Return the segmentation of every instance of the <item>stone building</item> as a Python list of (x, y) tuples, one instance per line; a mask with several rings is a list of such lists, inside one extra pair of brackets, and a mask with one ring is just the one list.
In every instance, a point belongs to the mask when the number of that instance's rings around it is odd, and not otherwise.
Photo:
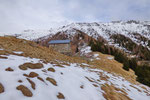
[(70, 42), (71, 44), (70, 40), (52, 40), (48, 42), (50, 48), (52, 48), (56, 51), (60, 52), (61, 53), (70, 55), (72, 53), (71, 49), (71, 45)]

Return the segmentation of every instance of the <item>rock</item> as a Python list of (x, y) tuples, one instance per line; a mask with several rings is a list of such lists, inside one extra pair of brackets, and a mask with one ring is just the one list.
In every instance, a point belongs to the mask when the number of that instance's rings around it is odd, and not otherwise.
[(24, 85), (20, 85), (16, 87), (16, 89), (21, 91), (24, 96), (31, 97), (33, 96), (32, 92), (25, 86)]

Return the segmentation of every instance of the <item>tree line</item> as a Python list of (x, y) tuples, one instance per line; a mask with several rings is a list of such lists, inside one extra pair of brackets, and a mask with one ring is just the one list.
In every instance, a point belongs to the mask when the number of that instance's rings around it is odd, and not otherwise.
[(89, 46), (91, 46), (91, 50), (93, 51), (97, 51), (102, 53), (104, 54), (108, 54), (113, 55), (115, 60), (123, 64), (123, 69), (129, 71), (130, 68), (134, 71), (137, 76), (137, 81), (139, 81), (139, 82), (144, 84), (150, 86), (150, 66), (146, 65), (140, 65), (142, 66), (137, 65), (137, 59), (135, 58), (128, 58), (126, 54), (127, 53), (125, 53), (122, 51), (118, 49), (111, 46), (107, 45), (102, 42), (96, 41), (91, 40), (89, 43)]

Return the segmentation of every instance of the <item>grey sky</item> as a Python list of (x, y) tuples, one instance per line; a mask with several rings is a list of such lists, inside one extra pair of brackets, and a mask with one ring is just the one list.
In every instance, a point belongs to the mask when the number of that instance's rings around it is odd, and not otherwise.
[(129, 19), (138, 20), (150, 20), (150, 0), (0, 0), (0, 23), (1, 21), (0, 28), (0, 32), (20, 32), (25, 29), (48, 29), (52, 27), (60, 26), (66, 23), (73, 22), (93, 22), (97, 21), (102, 22), (107, 22), (117, 20), (131, 20)]

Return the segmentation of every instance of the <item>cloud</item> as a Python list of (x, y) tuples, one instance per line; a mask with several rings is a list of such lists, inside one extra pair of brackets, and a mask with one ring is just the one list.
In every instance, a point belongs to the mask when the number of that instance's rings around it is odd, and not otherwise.
[(0, 32), (20, 32), (25, 29), (48, 29), (52, 27), (60, 26), (66, 23), (73, 22), (91, 22), (98, 21), (105, 22), (115, 20), (128, 20), (132, 19), (139, 20), (150, 20), (150, 0), (98, 0), (49, 0), (0, 0), (0, 23), (1, 21), (0, 28)]

